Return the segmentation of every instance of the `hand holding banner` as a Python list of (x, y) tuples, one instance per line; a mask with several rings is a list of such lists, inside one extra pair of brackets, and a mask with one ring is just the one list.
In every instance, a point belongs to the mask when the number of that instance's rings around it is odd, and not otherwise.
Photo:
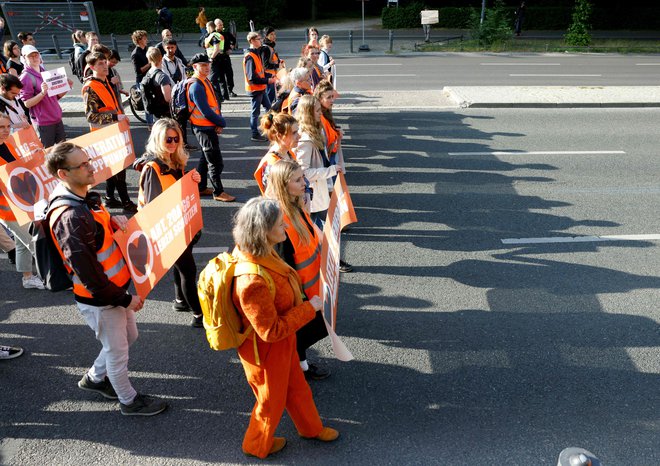
[(113, 236), (126, 261), (138, 294), (144, 299), (163, 276), (168, 272), (203, 226), (202, 213), (197, 183), (192, 180), (192, 172), (190, 172), (149, 203), (130, 219), (125, 231), (118, 230)]

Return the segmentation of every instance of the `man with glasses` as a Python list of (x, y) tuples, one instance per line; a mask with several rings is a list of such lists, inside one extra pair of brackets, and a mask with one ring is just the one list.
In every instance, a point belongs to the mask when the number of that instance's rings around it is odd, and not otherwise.
[(250, 32), (247, 36), (247, 40), (250, 46), (245, 55), (243, 61), (243, 66), (246, 92), (251, 98), (251, 109), (250, 126), (252, 135), (250, 140), (260, 142), (268, 140), (259, 133), (259, 123), (260, 107), (263, 106), (266, 111), (270, 110), (271, 104), (266, 93), (267, 84), (273, 84), (277, 82), (277, 78), (267, 75), (260, 55), (261, 41), (261, 35), (257, 32)]
[[(89, 186), (94, 183), (94, 170), (90, 159), (83, 149), (71, 143), (64, 142), (54, 146), (46, 157), (46, 165), (49, 173), (60, 180), (49, 199), (49, 205), (55, 206), (48, 216), (52, 237), (65, 264), (72, 273), (74, 298), (81, 315), (92, 329), (103, 347), (93, 365), (78, 383), (78, 388), (98, 393), (107, 399), (119, 400), (122, 415), (151, 416), (164, 411), (168, 407), (165, 401), (135, 392), (128, 377), (129, 346), (137, 339), (138, 334), (135, 315), (143, 306), (143, 299), (127, 291), (130, 284), (130, 273), (121, 253), (112, 236), (116, 229), (125, 229), (127, 222), (126, 216), (112, 217), (102, 205), (99, 194), (89, 191)], [(58, 206), (61, 200), (67, 201), (66, 205)]]

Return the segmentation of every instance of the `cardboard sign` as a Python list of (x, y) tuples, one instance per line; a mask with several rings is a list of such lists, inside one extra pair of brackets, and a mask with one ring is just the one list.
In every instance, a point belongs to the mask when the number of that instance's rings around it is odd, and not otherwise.
[(421, 25), (428, 25), (435, 24), (439, 23), (439, 10), (421, 10)]
[(190, 172), (149, 203), (130, 219), (126, 231), (117, 231), (113, 236), (125, 259), (138, 294), (144, 299), (159, 281), (169, 270), (187, 247), (195, 235), (203, 227), (202, 212), (197, 182), (192, 181), (192, 172)]
[[(29, 157), (20, 159), (0, 167), (0, 189), (7, 198), (10, 207), (20, 225), (25, 225), (34, 219), (34, 205), (40, 201), (49, 197), (59, 180), (49, 174), (45, 164), (45, 155), (43, 150), (37, 150), (41, 143), (30, 134), (30, 128), (26, 128), (16, 133), (12, 134), (8, 140), (22, 157), (26, 150), (30, 152)], [(110, 177), (131, 165), (135, 157), (128, 121), (121, 122), (68, 141), (83, 147), (90, 157), (95, 170), (95, 185), (105, 181)]]
[(72, 88), (69, 84), (67, 75), (64, 67), (61, 67), (54, 70), (49, 70), (41, 72), (42, 78), (48, 85), (48, 95), (52, 97), (68, 92)]
[(44, 148), (36, 132), (32, 126), (28, 126), (12, 133), (10, 136), (10, 142), (14, 147), (19, 155), (23, 158), (28, 158), (38, 154), (45, 155)]
[(336, 180), (323, 231), (323, 240), (321, 256), (321, 282), (323, 293), (323, 313), (333, 349), (337, 358), (343, 361), (350, 361), (354, 357), (335, 333), (338, 299), (339, 277), (339, 269), (341, 230), (349, 224), (357, 221), (352, 202), (343, 174), (341, 172)]

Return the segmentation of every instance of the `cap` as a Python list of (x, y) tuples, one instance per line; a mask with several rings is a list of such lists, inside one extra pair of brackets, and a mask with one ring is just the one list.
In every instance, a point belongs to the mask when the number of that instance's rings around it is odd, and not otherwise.
[(189, 62), (190, 64), (203, 63), (210, 63), (210, 61), (208, 57), (205, 53), (198, 53), (193, 56)]
[(24, 45), (21, 50), (22, 57), (23, 56), (27, 56), (32, 53), (36, 52), (39, 53), (38, 49), (34, 46), (32, 45)]

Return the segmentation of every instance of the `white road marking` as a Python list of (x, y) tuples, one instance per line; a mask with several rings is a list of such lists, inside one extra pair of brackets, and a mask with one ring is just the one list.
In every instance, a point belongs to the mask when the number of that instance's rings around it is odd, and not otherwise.
[(514, 151), (494, 151), (492, 152), (449, 152), (448, 155), (456, 156), (463, 155), (488, 155), (492, 156), (515, 155), (569, 155), (573, 154), (580, 155), (619, 155), (626, 154), (625, 151)]
[(343, 61), (340, 65), (341, 68), (351, 66), (402, 66), (402, 63), (371, 63), (351, 64), (343, 63)]
[(590, 236), (564, 237), (552, 237), (530, 238), (513, 238), (503, 239), (500, 241), (504, 244), (518, 245), (519, 244), (537, 244), (560, 243), (594, 242), (617, 241), (643, 241), (660, 240), (660, 234), (640, 234), (638, 235), (612, 235)]
[(660, 66), (660, 63), (637, 63), (634, 65), (639, 66)]
[(510, 77), (602, 77), (602, 74), (509, 74)]
[(490, 62), (486, 62), (484, 63), (480, 63), (481, 66), (559, 66), (562, 64), (558, 63), (504, 63)]
[(226, 252), (230, 249), (227, 247), (194, 247), (193, 249), (193, 253), (200, 254), (218, 254), (224, 252)]

